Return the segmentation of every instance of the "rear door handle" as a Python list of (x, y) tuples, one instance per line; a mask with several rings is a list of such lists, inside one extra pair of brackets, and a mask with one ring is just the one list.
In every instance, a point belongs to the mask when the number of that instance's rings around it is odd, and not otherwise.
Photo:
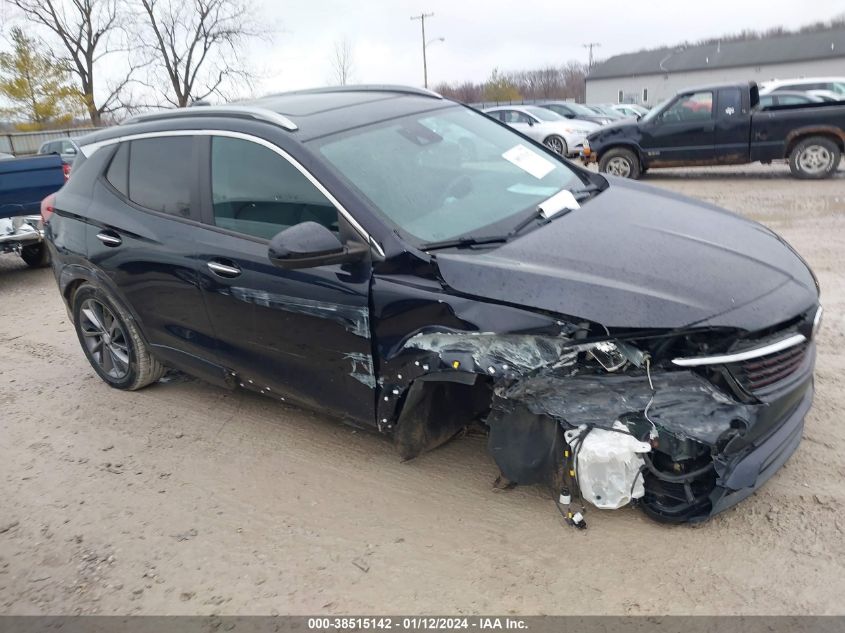
[(232, 263), (228, 264), (221, 263), (220, 261), (212, 260), (207, 263), (207, 266), (215, 275), (226, 278), (233, 278), (239, 276), (241, 273), (241, 269)]
[(115, 234), (111, 232), (104, 231), (97, 234), (96, 237), (105, 245), (111, 247), (115, 247), (121, 245), (122, 241), (120, 237)]

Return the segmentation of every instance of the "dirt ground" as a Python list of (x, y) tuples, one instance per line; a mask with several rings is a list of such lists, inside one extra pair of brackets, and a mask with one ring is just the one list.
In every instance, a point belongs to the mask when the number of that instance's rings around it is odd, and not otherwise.
[(792, 180), (783, 166), (725, 169), (648, 173), (645, 181), (727, 207), (778, 230), (808, 260), (820, 279), (826, 316), (819, 347), (816, 402), (808, 418), (803, 443), (787, 465), (757, 494), (702, 526), (669, 527), (652, 522), (637, 510), (589, 511), (586, 532), (564, 527), (547, 492), (530, 486), (502, 494), (491, 487), (497, 472), (481, 437), (463, 438), (410, 463), (400, 463), (387, 440), (249, 393), (229, 392), (181, 376), (133, 394), (112, 390), (97, 378), (82, 354), (49, 270), (27, 270), (16, 256), (0, 256), (0, 614), (259, 614), (378, 613), (657, 614), (845, 614), (845, 316), (845, 170), (832, 180), (818, 183)]

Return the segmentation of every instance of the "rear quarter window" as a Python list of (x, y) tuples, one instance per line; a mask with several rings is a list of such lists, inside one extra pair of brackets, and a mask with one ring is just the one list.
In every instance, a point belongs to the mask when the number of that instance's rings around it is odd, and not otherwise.
[(112, 158), (106, 173), (106, 179), (114, 188), (124, 196), (128, 197), (128, 178), (129, 156), (129, 143), (121, 143)]

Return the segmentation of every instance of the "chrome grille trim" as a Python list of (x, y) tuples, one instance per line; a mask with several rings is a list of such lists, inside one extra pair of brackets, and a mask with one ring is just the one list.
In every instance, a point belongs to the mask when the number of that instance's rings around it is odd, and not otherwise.
[(782, 340), (759, 347), (739, 352), (729, 354), (710, 356), (676, 358), (672, 360), (673, 364), (683, 367), (692, 367), (732, 363), (753, 359), (775, 353), (803, 343), (807, 340), (806, 336), (802, 334), (795, 334)]

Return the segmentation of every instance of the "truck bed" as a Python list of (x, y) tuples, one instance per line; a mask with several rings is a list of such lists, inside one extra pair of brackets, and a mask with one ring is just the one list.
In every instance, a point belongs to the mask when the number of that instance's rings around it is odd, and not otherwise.
[(771, 161), (785, 158), (789, 152), (790, 146), (794, 139), (809, 132), (837, 136), (845, 143), (845, 102), (825, 102), (827, 103), (780, 106), (752, 113), (750, 135), (750, 161)]

